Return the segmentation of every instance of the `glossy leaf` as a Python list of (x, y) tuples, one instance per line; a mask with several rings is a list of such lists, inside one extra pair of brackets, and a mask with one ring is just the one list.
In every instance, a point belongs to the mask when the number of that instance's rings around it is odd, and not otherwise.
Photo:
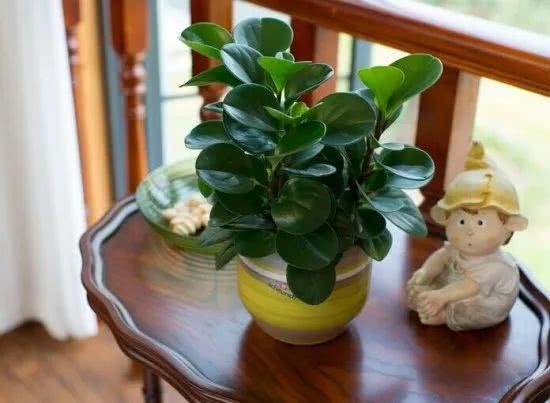
[(388, 229), (384, 229), (378, 236), (362, 238), (360, 244), (361, 248), (365, 251), (366, 254), (375, 260), (382, 261), (386, 257), (390, 250), (392, 245), (392, 235)]
[(379, 169), (370, 173), (363, 181), (361, 185), (364, 191), (368, 193), (377, 191), (381, 189), (385, 186), (388, 181), (388, 175), (383, 169)]
[(223, 122), (227, 135), (230, 138), (242, 148), (246, 151), (254, 154), (258, 154), (270, 152), (274, 150), (276, 146), (275, 140), (272, 132), (268, 132), (241, 124), (224, 112), (223, 115)]
[(289, 130), (287, 134), (281, 138), (277, 147), (277, 154), (282, 156), (297, 152), (307, 148), (321, 141), (326, 131), (326, 127), (322, 122), (316, 121), (308, 121), (310, 122), (305, 122)]
[(379, 153), (374, 153), (374, 158), (379, 165), (392, 174), (408, 179), (421, 181), (432, 177), (435, 169), (434, 163), (430, 156), (424, 151), (418, 148), (411, 146), (406, 146), (403, 150), (396, 151), (384, 149)]
[(266, 110), (269, 114), (280, 122), (284, 124), (294, 124), (295, 122), (295, 118), (284, 113), (277, 109), (270, 107), (265, 107)]
[(338, 238), (339, 250), (342, 254), (344, 252), (352, 246), (353, 246), (355, 238), (355, 234), (354, 225), (351, 214), (346, 213), (343, 209), (337, 208), (335, 214), (330, 223), (331, 227), (333, 228), (336, 233)]
[(214, 189), (211, 187), (199, 177), (197, 179), (197, 185), (200, 192), (205, 198), (209, 198), (213, 193)]
[(344, 147), (344, 151), (348, 161), (351, 172), (353, 177), (356, 177), (360, 175), (362, 171), (362, 167), (365, 156), (367, 145), (367, 140), (363, 138), (358, 141), (348, 145)]
[(202, 22), (191, 25), (182, 32), (179, 39), (196, 52), (208, 57), (217, 59), (221, 59), (220, 50), (224, 45), (233, 41), (231, 34), (224, 28), (216, 24), (206, 22)]
[(427, 229), (422, 215), (412, 200), (408, 197), (406, 197), (404, 206), (399, 210), (394, 212), (384, 213), (384, 216), (395, 225), (411, 235), (419, 236), (423, 236), (427, 235)]
[(331, 200), (328, 188), (319, 182), (308, 179), (300, 178), (292, 178), (285, 183), (276, 200), (272, 203), (271, 212), (273, 218), (278, 227), (283, 231), (294, 234), (305, 234), (318, 228), (326, 221), (330, 214), (331, 210)]
[(270, 231), (260, 230), (247, 230), (243, 231), (240, 231), (235, 234), (235, 247), (238, 253), (243, 256), (255, 258), (269, 255), (275, 253), (275, 233)]
[(388, 103), (388, 112), (390, 113), (397, 109), (403, 102), (415, 95), (420, 93), (433, 85), (438, 80), (442, 73), (443, 67), (440, 60), (428, 54), (411, 54), (400, 59), (392, 63), (391, 66), (396, 67), (404, 73), (404, 80), (400, 87), (395, 91)]
[(234, 145), (225, 143), (213, 144), (202, 151), (197, 158), (195, 166), (198, 176), (213, 188), (221, 192), (233, 194), (246, 193), (252, 190), (256, 183), (252, 168), (252, 164), (244, 152)]
[(357, 215), (359, 226), (359, 230), (356, 235), (360, 238), (371, 238), (376, 236), (380, 234), (386, 227), (386, 222), (385, 218), (381, 214), (374, 210), (367, 208), (361, 208), (357, 210)]
[(310, 109), (309, 108), (304, 102), (294, 102), (289, 109), (289, 114), (294, 118), (300, 117), (306, 112)]
[(318, 155), (319, 155), (324, 148), (324, 144), (318, 143), (312, 146), (307, 148), (302, 151), (289, 155), (284, 159), (287, 164), (291, 167), (296, 167), (300, 166), (306, 162), (311, 160)]
[(241, 194), (229, 194), (220, 192), (216, 192), (217, 199), (225, 208), (234, 213), (241, 215), (247, 215), (261, 213), (265, 209), (266, 199), (261, 189), (257, 187), (250, 192)]
[(338, 253), (338, 239), (336, 233), (328, 224), (324, 224), (312, 232), (302, 235), (292, 234), (282, 231), (277, 231), (276, 242), (276, 249), (278, 254), (290, 265), (307, 270), (315, 271), (321, 270), (333, 262)]
[(373, 148), (383, 148), (389, 150), (399, 151), (404, 149), (405, 145), (401, 143), (394, 142), (382, 143), (378, 140), (376, 139), (374, 135), (371, 134), (369, 137), (369, 140)]
[(200, 86), (209, 85), (215, 83), (219, 83), (226, 84), (232, 87), (242, 84), (242, 81), (237, 78), (232, 74), (229, 71), (224, 65), (219, 65), (204, 71), (196, 75), (189, 80), (185, 83), (179, 87), (188, 86)]
[(358, 75), (361, 81), (374, 93), (379, 109), (385, 114), (388, 103), (391, 97), (398, 89), (404, 81), (404, 73), (396, 67), (390, 66), (376, 66), (359, 70)]
[(393, 187), (386, 186), (368, 195), (367, 200), (370, 205), (375, 209), (380, 212), (392, 212), (398, 210), (404, 206), (404, 199), (408, 197), (404, 192), (398, 189)]
[(277, 54), (275, 55), (277, 58), (291, 61), (295, 61), (295, 59), (292, 53), (285, 51), (283, 52), (277, 52)]
[(295, 62), (279, 58), (267, 56), (261, 56), (257, 62), (262, 68), (269, 73), (275, 85), (278, 92), (280, 92), (284, 87), (289, 78), (305, 68), (310, 62)]
[(266, 163), (264, 158), (262, 158), (252, 155), (247, 156), (251, 162), (253, 168), (254, 176), (257, 182), (265, 187), (269, 185), (268, 175)]
[(348, 186), (349, 172), (347, 162), (338, 149), (329, 146), (325, 146), (320, 153), (311, 160), (312, 163), (324, 163), (335, 167), (337, 171), (333, 174), (318, 179), (330, 188), (336, 197), (340, 196)]
[(198, 242), (201, 247), (205, 247), (221, 243), (230, 240), (233, 236), (233, 232), (229, 230), (222, 228), (209, 225), (209, 226), (204, 229), (199, 236)]
[(216, 102), (210, 103), (202, 107), (203, 110), (209, 111), (222, 114), (221, 113), (223, 112), (223, 102), (221, 101)]
[(226, 228), (230, 228), (236, 230), (250, 229), (267, 230), (271, 230), (275, 229), (274, 223), (263, 215), (259, 214), (249, 215), (239, 217), (225, 226)]
[(371, 107), (374, 111), (376, 117), (378, 114), (378, 107), (375, 100), (375, 96), (373, 92), (368, 88), (364, 88), (353, 91), (353, 92), (361, 97), (366, 101), (368, 102)]
[(388, 186), (391, 186), (402, 189), (417, 189), (422, 187), (428, 184), (432, 180), (432, 176), (427, 179), (419, 181), (415, 180), (408, 179), (389, 173), (388, 174), (388, 178), (387, 182)]
[(232, 260), (238, 254), (232, 241), (226, 244), (224, 248), (217, 253), (215, 257), (215, 270), (219, 270)]
[(279, 127), (278, 123), (265, 109), (266, 106), (276, 109), (279, 107), (277, 100), (272, 92), (266, 87), (256, 84), (244, 84), (234, 88), (228, 93), (224, 99), (223, 107), (225, 112), (229, 114), (233, 119), (246, 126), (255, 128), (266, 131), (278, 131)]
[(236, 25), (233, 31), (234, 38), (236, 43), (247, 45), (255, 49), (265, 56), (274, 56), (279, 52), (286, 51), (292, 42), (293, 34), (292, 30), (289, 25), (279, 19), (269, 18), (249, 18), (242, 21)]
[(287, 106), (304, 94), (318, 87), (332, 77), (334, 71), (329, 65), (316, 63), (311, 63), (288, 79), (288, 80), (285, 86), (284, 93), (287, 100)]
[(239, 80), (245, 83), (252, 83), (263, 84), (265, 77), (264, 71), (258, 63), (257, 61), (261, 54), (257, 51), (249, 46), (231, 43), (224, 46), (221, 50), (221, 56), (223, 63), (227, 70)]
[(330, 165), (326, 164), (310, 164), (312, 165), (307, 165), (300, 168), (285, 167), (281, 170), (291, 176), (309, 177), (316, 178), (330, 175), (336, 172), (336, 168)]
[(305, 270), (289, 265), (287, 268), (286, 277), (288, 285), (293, 294), (300, 300), (310, 305), (318, 305), (327, 299), (331, 294), (334, 289), (336, 282), (336, 274), (334, 265), (330, 265), (322, 270), (312, 272), (312, 271)]
[(335, 146), (346, 145), (360, 140), (365, 137), (374, 129), (375, 121), (375, 114), (368, 102), (356, 94), (350, 93), (334, 93), (322, 99), (319, 105), (307, 112), (307, 118), (321, 121), (326, 124), (327, 128), (326, 134), (322, 143)]
[(238, 218), (240, 215), (229, 210), (221, 203), (218, 201), (214, 203), (214, 204), (210, 213), (209, 225), (215, 227), (219, 227), (230, 223)]
[(224, 127), (221, 121), (214, 120), (203, 122), (193, 128), (189, 134), (185, 137), (185, 144), (187, 148), (194, 149), (203, 149), (213, 144), (230, 142), (230, 140), (225, 133)]

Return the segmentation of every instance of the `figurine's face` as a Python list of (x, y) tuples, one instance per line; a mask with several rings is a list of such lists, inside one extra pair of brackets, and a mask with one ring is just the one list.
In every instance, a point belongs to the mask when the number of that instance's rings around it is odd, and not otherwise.
[(447, 220), (446, 227), (446, 232), (449, 242), (464, 254), (472, 256), (481, 256), (493, 253), (511, 236), (512, 231), (500, 217), (496, 209), (492, 208), (483, 208), (476, 212), (466, 211), (462, 209), (457, 209), (451, 212)]

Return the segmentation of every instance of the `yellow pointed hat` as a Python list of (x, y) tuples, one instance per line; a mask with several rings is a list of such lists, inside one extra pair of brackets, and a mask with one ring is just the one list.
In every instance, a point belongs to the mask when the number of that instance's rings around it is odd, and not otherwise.
[(515, 188), (503, 172), (499, 169), (487, 158), (482, 144), (474, 143), (468, 154), (465, 166), (466, 170), (458, 175), (449, 185), (444, 196), (433, 209), (432, 214), (440, 216), (442, 212), (448, 212), (457, 208), (468, 208), (477, 209), (493, 207), (509, 215), (516, 215), (520, 214), (518, 195)]

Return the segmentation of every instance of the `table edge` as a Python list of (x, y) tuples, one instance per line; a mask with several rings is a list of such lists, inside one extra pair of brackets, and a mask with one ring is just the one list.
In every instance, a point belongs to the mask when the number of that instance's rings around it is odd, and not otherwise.
[[(174, 355), (170, 356), (163, 346), (129, 325), (130, 317), (116, 297), (109, 298), (97, 283), (94, 276), (97, 262), (94, 253), (94, 244), (102, 243), (118, 231), (123, 222), (138, 211), (134, 195), (119, 200), (101, 219), (84, 233), (80, 240), (80, 249), (82, 256), (82, 265), (81, 280), (86, 290), (89, 303), (98, 316), (107, 324), (122, 350), (130, 357), (148, 367), (168, 382), (191, 402), (238, 402), (237, 398), (232, 390), (210, 380), (191, 363), (181, 357), (176, 361), (184, 370), (183, 377), (180, 370), (174, 363)], [(502, 403), (543, 401), (550, 393), (550, 296), (545, 289), (524, 266), (520, 263), (520, 298), (537, 318), (540, 324), (538, 347), (539, 362), (532, 373), (514, 385), (501, 399)], [(105, 236), (99, 237), (104, 230)]]

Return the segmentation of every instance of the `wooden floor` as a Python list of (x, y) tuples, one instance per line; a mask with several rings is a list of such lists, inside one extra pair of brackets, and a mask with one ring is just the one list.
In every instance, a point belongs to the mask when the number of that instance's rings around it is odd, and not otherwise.
[[(67, 403), (71, 402), (86, 403), (134, 403), (142, 401), (140, 374), (132, 370), (132, 366), (128, 358), (122, 354), (106, 326), (100, 325), (99, 335), (93, 338), (77, 341), (60, 342), (52, 339), (39, 324), (28, 324), (0, 337), (0, 403)], [(164, 403), (186, 402), (169, 385), (164, 384)]]

